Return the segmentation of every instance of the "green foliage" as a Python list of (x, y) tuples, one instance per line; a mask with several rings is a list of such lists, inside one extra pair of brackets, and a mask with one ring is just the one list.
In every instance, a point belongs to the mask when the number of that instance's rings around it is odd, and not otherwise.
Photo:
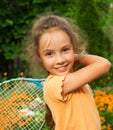
[[(0, 50), (0, 80), (13, 77), (21, 76), (27, 76), (40, 77), (45, 75), (41, 74), (43, 73), (38, 71), (37, 74), (33, 71), (30, 76), (29, 73), (29, 69), (28, 64), (20, 54), (23, 46), (22, 45), (24, 38), (29, 30), (29, 29), (32, 24), (33, 20), (36, 17), (46, 13), (51, 12), (62, 16), (66, 16), (72, 19), (76, 23), (87, 33), (89, 40), (88, 38), (89, 45), (88, 43), (89, 48), (88, 49), (89, 53), (91, 53), (101, 55), (109, 59), (113, 62), (112, 54), (113, 52), (112, 47), (113, 49), (113, 44), (111, 44), (111, 42), (113, 43), (112, 37), (113, 31), (112, 25), (113, 21), (113, 8), (110, 8), (110, 3), (111, 5), (112, 0), (102, 1), (104, 0), (87, 0), (89, 1), (83, 0), (63, 0), (59, 2), (59, 0), (27, 0), (29, 1), (16, 0), (12, 1), (8, 0), (1, 0), (0, 7), (0, 44), (1, 45)], [(103, 79), (96, 82), (95, 85), (97, 82), (101, 85), (103, 81), (104, 77)], [(111, 71), (109, 75), (111, 78)], [(23, 75), (19, 74), (24, 73)]]
[(93, 54), (97, 54), (105, 57), (108, 57), (110, 54), (108, 50), (112, 49), (110, 48), (110, 44), (106, 44), (106, 43), (110, 43), (110, 42), (109, 38), (107, 38), (102, 30), (101, 26), (100, 25), (100, 21), (101, 21), (100, 17), (99, 12), (96, 7), (96, 5), (94, 1), (95, 0), (84, 1), (86, 0), (77, 0), (76, 5), (78, 7), (77, 10), (77, 22), (80, 27), (87, 32), (89, 43), (89, 52)]

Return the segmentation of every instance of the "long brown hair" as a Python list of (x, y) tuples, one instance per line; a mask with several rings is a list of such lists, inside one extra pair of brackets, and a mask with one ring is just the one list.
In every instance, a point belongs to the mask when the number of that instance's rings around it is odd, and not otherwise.
[(46, 110), (45, 119), (46, 125), (51, 129), (49, 130), (54, 130), (55, 124), (55, 123), (52, 117), (52, 114), (47, 104), (45, 104), (45, 112)]
[[(50, 15), (45, 15), (40, 17), (35, 20), (34, 21), (32, 26), (29, 32), (28, 31), (27, 40), (27, 51), (28, 55), (27, 53), (27, 59), (29, 56), (29, 60), (34, 64), (36, 63), (36, 60), (39, 64), (40, 62), (39, 45), (40, 38), (43, 34), (52, 30), (53, 29), (57, 29), (61, 30), (65, 32), (69, 35), (71, 42), (74, 48), (76, 53), (78, 53), (85, 52), (86, 50), (87, 45), (86, 41), (87, 35), (76, 26), (71, 19), (67, 18), (54, 15), (48, 14)], [(33, 61), (34, 59), (34, 63)]]

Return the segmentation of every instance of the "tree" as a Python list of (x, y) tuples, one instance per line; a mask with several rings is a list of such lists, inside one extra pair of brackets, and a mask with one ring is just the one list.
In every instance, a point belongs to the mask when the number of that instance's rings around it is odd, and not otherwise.
[[(109, 7), (107, 1), (106, 3), (101, 0), (99, 1), (102, 3), (98, 4), (97, 5), (97, 0), (87, 0), (89, 1), (81, 0), (76, 0), (76, 4), (77, 10), (76, 8), (77, 14), (77, 23), (80, 27), (82, 29), (87, 33), (88, 37), (88, 43), (89, 49), (88, 47), (88, 52), (92, 54), (96, 54), (107, 58), (110, 60), (113, 58), (112, 55), (112, 46), (111, 41), (107, 34), (103, 29), (104, 25), (105, 25), (107, 20), (103, 17), (103, 10), (105, 15), (104, 16), (108, 16), (109, 9), (107, 8)], [(112, 82), (112, 80), (111, 81), (111, 83), (110, 83), (110, 78), (111, 80), (112, 78), (112, 68), (111, 71), (105, 75), (94, 82), (91, 83), (92, 86), (102, 86), (102, 87), (107, 85), (107, 84), (111, 84)]]
[(81, 0), (76, 0), (77, 14), (77, 22), (81, 29), (82, 29), (86, 32), (88, 36), (89, 46), (89, 53), (96, 54), (106, 57), (109, 57), (110, 53), (109, 52), (110, 48), (111, 50), (110, 41), (108, 37), (107, 38), (103, 31), (100, 25), (100, 20), (101, 22), (99, 11), (97, 9), (96, 4), (94, 0), (87, 0), (89, 1)]

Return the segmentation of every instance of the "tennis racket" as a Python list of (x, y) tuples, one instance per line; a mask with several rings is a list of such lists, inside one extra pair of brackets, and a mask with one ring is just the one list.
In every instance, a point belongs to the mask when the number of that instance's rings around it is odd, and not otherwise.
[(45, 115), (44, 110), (43, 89), (42, 82), (43, 84), (44, 79), (40, 79), (22, 78), (15, 78), (17, 79), (13, 79), (5, 81), (1, 83), (0, 84), (0, 130), (42, 130), (42, 129), (44, 125), (44, 119)]

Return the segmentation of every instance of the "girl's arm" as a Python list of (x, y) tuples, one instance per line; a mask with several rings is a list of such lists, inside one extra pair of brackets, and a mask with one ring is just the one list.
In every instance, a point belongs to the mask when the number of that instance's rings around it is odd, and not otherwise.
[(64, 81), (63, 90), (62, 94), (65, 96), (67, 94), (73, 91), (78, 88), (83, 86), (88, 83), (94, 80), (100, 76), (104, 74), (109, 71), (110, 67), (111, 67), (111, 63), (106, 59), (102, 57), (98, 56), (85, 54), (86, 55), (80, 54), (82, 55), (75, 55), (77, 60), (77, 64), (82, 64), (86, 66), (72, 73), (67, 74), (67, 75)]

